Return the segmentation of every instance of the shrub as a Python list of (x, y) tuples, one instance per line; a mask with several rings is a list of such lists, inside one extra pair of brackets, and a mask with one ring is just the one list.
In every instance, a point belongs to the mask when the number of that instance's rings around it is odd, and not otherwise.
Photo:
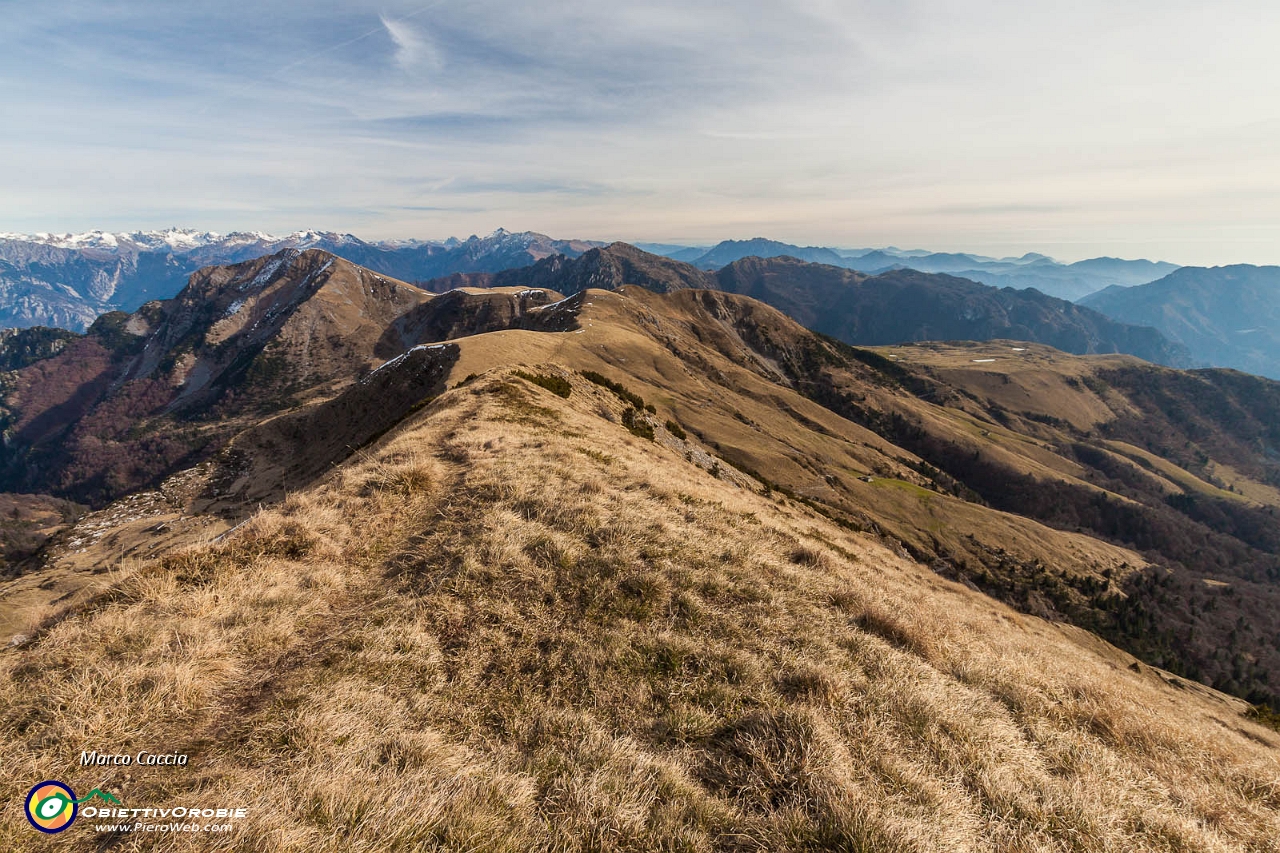
[(791, 551), (790, 558), (792, 563), (813, 568), (830, 568), (829, 558), (821, 551), (801, 545)]
[(622, 424), (635, 435), (652, 441), (655, 437), (654, 428), (643, 417), (643, 413), (636, 407), (626, 409), (622, 416)]
[(687, 434), (677, 422), (669, 419), (665, 423), (665, 427), (670, 434), (676, 438), (683, 441), (687, 439)]
[(532, 374), (519, 370), (515, 370), (514, 375), (546, 389), (564, 398), (569, 398), (571, 391), (571, 385), (567, 380), (560, 376), (541, 374)]
[(629, 403), (635, 410), (643, 410), (647, 408), (651, 411), (655, 411), (651, 406), (647, 406), (642, 397), (629, 391), (622, 384), (609, 379), (598, 372), (592, 371), (582, 371), (581, 375), (588, 380), (609, 390), (625, 402)]
[(1271, 728), (1280, 731), (1280, 715), (1267, 704), (1260, 704), (1252, 707), (1244, 716), (1260, 724)]

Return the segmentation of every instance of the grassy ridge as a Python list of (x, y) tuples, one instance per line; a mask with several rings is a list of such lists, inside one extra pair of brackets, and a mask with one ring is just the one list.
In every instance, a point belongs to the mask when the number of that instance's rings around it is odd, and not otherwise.
[[(32, 641), (0, 653), (0, 743), (11, 771), (0, 796), (15, 800), (29, 776), (72, 774), (79, 744), (109, 742), (122, 752), (161, 742), (192, 754), (196, 773), (101, 771), (85, 784), (118, 793), (126, 805), (162, 798), (244, 803), (258, 816), (239, 827), (233, 845), (244, 850), (798, 850), (931, 851), (943, 849), (1267, 850), (1280, 835), (1274, 734), (1242, 719), (1239, 706), (1189, 686), (1178, 690), (1094, 642), (994, 603), (787, 499), (734, 486), (659, 444), (634, 438), (592, 406), (590, 385), (565, 400), (489, 374), (448, 393), (317, 485), (258, 515), (224, 541), (161, 560), (130, 565), (90, 606), (47, 617)], [(13, 809), (0, 816), (6, 850), (44, 849)], [(198, 838), (172, 836), (165, 849), (208, 849)], [(75, 829), (66, 848), (92, 849), (94, 838)], [(534, 401), (551, 415), (526, 417)]]

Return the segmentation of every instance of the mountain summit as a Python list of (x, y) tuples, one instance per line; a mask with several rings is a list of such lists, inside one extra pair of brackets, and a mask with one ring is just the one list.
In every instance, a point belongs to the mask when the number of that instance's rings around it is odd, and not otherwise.
[(57, 353), (6, 377), (4, 387), (4, 427), (7, 440), (0, 454), (0, 465), (10, 491), (73, 491), (83, 500), (94, 503), (141, 485), (185, 460), (197, 459), (251, 417), (308, 399), (355, 379), (366, 368), (388, 324), (430, 296), (408, 284), (384, 277), (319, 250), (288, 250), (233, 266), (205, 268), (172, 300), (148, 303), (130, 316), (117, 311), (98, 318), (84, 336), (70, 342)]
[(843, 257), (832, 249), (816, 247), (802, 247), (762, 238), (755, 238), (748, 240), (737, 241), (731, 240), (723, 241), (692, 262), (696, 266), (705, 269), (714, 270), (744, 258), (753, 257), (793, 257), (803, 261), (839, 265), (843, 264)]

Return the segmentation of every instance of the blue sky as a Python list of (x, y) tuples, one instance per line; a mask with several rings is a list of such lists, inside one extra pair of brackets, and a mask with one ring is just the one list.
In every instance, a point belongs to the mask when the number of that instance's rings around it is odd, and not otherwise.
[(179, 225), (216, 230), (325, 228), (369, 237), (434, 237), (528, 228), (566, 237), (701, 242), (756, 236), (847, 247), (893, 245), (1007, 254), (1039, 249), (1067, 260), (1103, 254), (1167, 258), (1181, 263), (1280, 262), (1280, 58), (1280, 10), (1275, 3), (1150, 2), (1052, 4), (1016, 2), (787, 2), (433, 2), (109, 2), (0, 0), (0, 231), (126, 230)]

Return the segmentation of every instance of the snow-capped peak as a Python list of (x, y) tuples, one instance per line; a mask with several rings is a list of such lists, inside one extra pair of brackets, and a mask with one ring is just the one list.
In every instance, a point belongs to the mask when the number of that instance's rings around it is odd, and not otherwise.
[(520, 248), (547, 237), (533, 232), (512, 232), (500, 227), (485, 237), (472, 236), (467, 240), (406, 240), (364, 241), (351, 234), (310, 229), (298, 230), (282, 237), (259, 231), (237, 231), (224, 234), (216, 232), (172, 227), (160, 230), (139, 230), (131, 232), (108, 232), (97, 230), (79, 233), (48, 233), (24, 234), (0, 232), (0, 239), (26, 242), (74, 250), (93, 250), (118, 254), (161, 251), (184, 255), (205, 248), (230, 248), (259, 247), (266, 253), (285, 248), (339, 247), (365, 244), (390, 249), (436, 245), (452, 249), (469, 242), (482, 254), (513, 247)]
[(201, 232), (190, 229), (170, 228), (162, 231), (136, 231), (122, 236), (141, 248), (154, 249), (166, 248), (178, 252), (188, 251), (218, 242), (222, 236), (216, 232)]
[(49, 233), (21, 234), (7, 233), (0, 236), (6, 239), (35, 243), (66, 249), (96, 249), (114, 252), (133, 250), (154, 251), (164, 249), (177, 252), (184, 252), (215, 243), (221, 238), (218, 233), (176, 228), (160, 230), (112, 233), (99, 230), (77, 233)]

